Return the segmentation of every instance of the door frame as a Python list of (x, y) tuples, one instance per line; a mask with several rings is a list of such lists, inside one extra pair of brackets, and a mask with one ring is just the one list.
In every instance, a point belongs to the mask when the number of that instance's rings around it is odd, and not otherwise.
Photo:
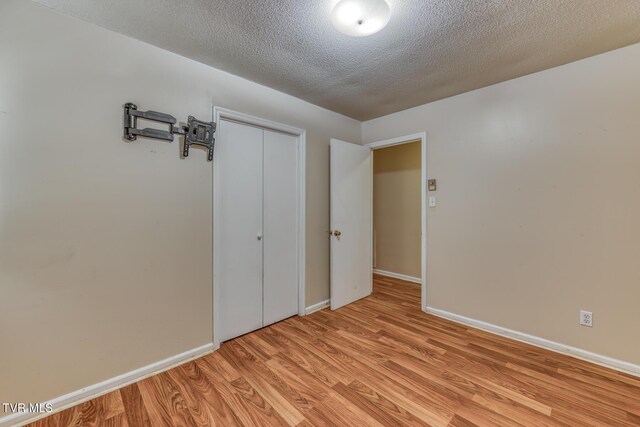
[[(427, 139), (426, 132), (417, 133), (393, 138), (374, 142), (364, 145), (374, 150), (417, 141), (421, 140), (421, 252), (421, 307), (424, 312), (427, 308), (426, 298), (427, 276), (427, 261), (426, 263), (427, 245), (426, 233), (427, 227), (427, 154), (426, 152), (427, 148), (426, 143)], [(372, 164), (372, 171), (371, 176), (373, 181), (373, 161)], [(371, 234), (373, 235), (373, 220)], [(371, 257), (373, 261), (373, 251)], [(372, 244), (372, 251), (374, 250)]]
[[(213, 121), (219, 125), (221, 120), (225, 120), (269, 130), (285, 133), (297, 137), (298, 149), (297, 167), (298, 183), (297, 187), (298, 193), (298, 233), (297, 246), (298, 316), (305, 316), (305, 295), (306, 275), (305, 271), (306, 257), (306, 136), (306, 130), (217, 106), (213, 106)], [(212, 295), (213, 299), (213, 346), (216, 351), (220, 346), (220, 323), (219, 319), (220, 307), (219, 291), (216, 278), (216, 266), (218, 262), (217, 256), (220, 252), (218, 234), (221, 225), (218, 220), (219, 216), (219, 198), (218, 183), (220, 178), (218, 174), (217, 159), (214, 151), (213, 164), (213, 210), (212, 226), (213, 236), (213, 257), (212, 261), (213, 267)]]

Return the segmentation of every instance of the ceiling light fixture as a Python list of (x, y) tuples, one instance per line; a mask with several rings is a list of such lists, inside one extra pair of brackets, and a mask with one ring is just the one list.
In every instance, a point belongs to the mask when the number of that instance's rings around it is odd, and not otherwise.
[(379, 31), (385, 27), (389, 21), (391, 13), (390, 7), (385, 0), (341, 0), (334, 7), (331, 14), (331, 19), (334, 26), (340, 31), (348, 35), (357, 37), (370, 35)]

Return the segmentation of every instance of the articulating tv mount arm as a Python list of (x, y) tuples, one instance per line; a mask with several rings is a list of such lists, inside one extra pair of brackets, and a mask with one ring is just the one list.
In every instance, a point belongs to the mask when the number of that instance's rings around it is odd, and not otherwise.
[[(130, 141), (135, 141), (138, 136), (171, 141), (174, 139), (174, 134), (185, 135), (183, 154), (184, 157), (188, 157), (190, 145), (199, 145), (208, 148), (208, 161), (212, 161), (215, 141), (214, 134), (216, 130), (216, 123), (200, 121), (191, 116), (188, 117), (187, 126), (174, 126), (178, 121), (171, 115), (154, 111), (140, 111), (135, 104), (129, 103), (124, 105), (124, 138)], [(164, 123), (169, 126), (168, 130), (155, 129), (151, 128), (137, 129), (137, 122), (138, 118)]]

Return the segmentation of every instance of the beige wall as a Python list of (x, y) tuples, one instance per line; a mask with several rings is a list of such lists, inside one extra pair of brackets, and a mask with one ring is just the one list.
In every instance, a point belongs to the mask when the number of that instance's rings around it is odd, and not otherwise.
[(140, 108), (167, 112), (184, 121), (189, 114), (203, 119), (210, 118), (213, 104), (307, 129), (307, 304), (312, 304), (329, 297), (328, 218), (328, 142), (331, 137), (360, 142), (360, 123), (283, 94), (148, 45), (21, 0), (0, 1), (0, 402), (37, 402), (67, 393), (205, 344), (212, 341), (212, 231), (212, 166), (199, 149), (181, 161), (179, 143), (144, 140), (129, 144), (122, 141), (122, 107), (127, 100), (137, 103)]
[(373, 151), (373, 212), (374, 234), (374, 268), (417, 278), (421, 278), (421, 141), (379, 149)]
[[(640, 364), (637, 312), (640, 299), (640, 96), (640, 44), (363, 123), (363, 140), (367, 142), (423, 131), (427, 132), (427, 171), (429, 178), (438, 178), (438, 206), (427, 211), (427, 302), (429, 306), (627, 361)], [(594, 328), (585, 328), (578, 325), (579, 309), (594, 311)]]

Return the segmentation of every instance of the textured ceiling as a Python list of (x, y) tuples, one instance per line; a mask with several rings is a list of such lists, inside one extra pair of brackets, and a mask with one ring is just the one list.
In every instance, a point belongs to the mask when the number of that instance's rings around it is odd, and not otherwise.
[(41, 4), (290, 94), (360, 120), (366, 120), (573, 61), (640, 41), (640, 0), (389, 0), (393, 15), (388, 26), (372, 36), (356, 38), (338, 33), (330, 23), (330, 11), (337, 0), (36, 0)]

